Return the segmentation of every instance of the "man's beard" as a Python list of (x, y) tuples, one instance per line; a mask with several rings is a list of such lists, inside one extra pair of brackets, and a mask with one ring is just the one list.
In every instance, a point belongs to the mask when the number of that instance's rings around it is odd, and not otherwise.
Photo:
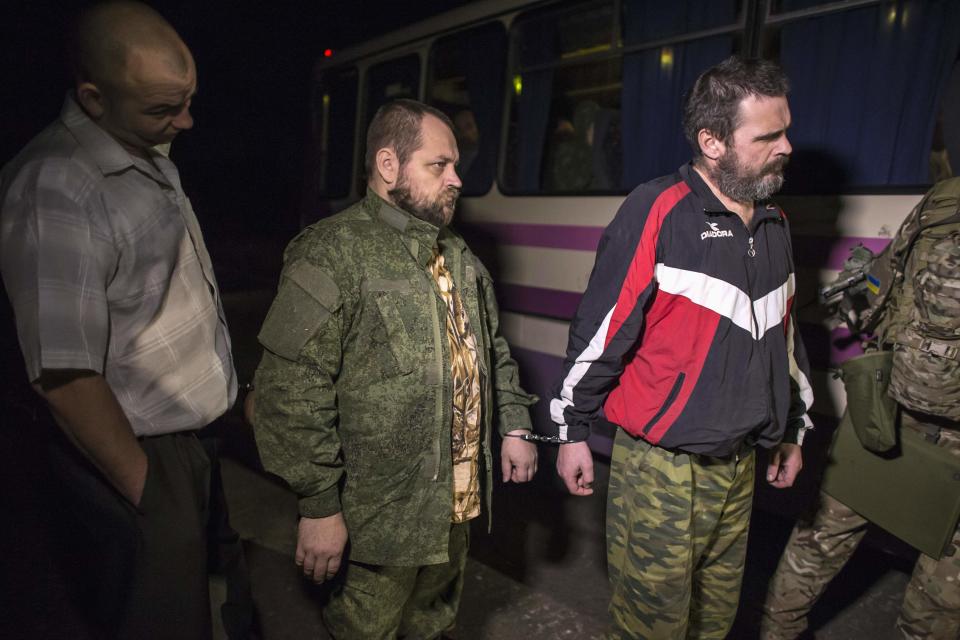
[[(433, 201), (427, 196), (415, 199), (405, 177), (401, 176), (397, 183), (396, 187), (387, 192), (397, 206), (418, 218), (441, 228), (446, 226), (450, 223), (459, 194), (459, 189), (452, 187), (445, 188)], [(449, 214), (444, 210), (449, 208)]]
[(758, 171), (744, 174), (745, 170), (737, 154), (731, 147), (720, 157), (715, 166), (709, 173), (721, 193), (737, 202), (752, 202), (766, 200), (781, 189), (785, 179), (782, 171), (788, 162), (788, 156), (782, 156), (766, 164)]

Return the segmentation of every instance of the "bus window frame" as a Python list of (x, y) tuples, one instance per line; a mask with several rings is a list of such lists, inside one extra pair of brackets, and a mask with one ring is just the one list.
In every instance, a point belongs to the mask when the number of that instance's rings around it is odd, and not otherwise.
[[(322, 101), (322, 94), (319, 90), (322, 86), (326, 75), (340, 75), (350, 71), (355, 74), (356, 88), (354, 99), (354, 118), (353, 153), (356, 154), (357, 144), (356, 134), (359, 111), (359, 101), (362, 75), (359, 65), (354, 62), (345, 62), (345, 63), (330, 67), (317, 74), (313, 83), (313, 90), (321, 93), (319, 100)], [(312, 114), (311, 121), (311, 128), (315, 133), (319, 125), (320, 135), (313, 135), (319, 143), (318, 150), (322, 158), (320, 170), (326, 191), (329, 187), (326, 172), (329, 166), (330, 159), (329, 146), (329, 115), (324, 108), (322, 116), (323, 122), (318, 125), (318, 114)], [(324, 194), (323, 200), (331, 202), (343, 202), (352, 198), (354, 189), (354, 176), (351, 171), (349, 176), (348, 188), (346, 194), (333, 197)], [(355, 158), (350, 158), (351, 167)]]

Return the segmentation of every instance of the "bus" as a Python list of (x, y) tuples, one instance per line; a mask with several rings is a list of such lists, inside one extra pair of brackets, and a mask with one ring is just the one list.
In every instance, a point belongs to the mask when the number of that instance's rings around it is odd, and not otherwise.
[[(598, 239), (627, 193), (640, 183), (675, 170), (691, 157), (680, 126), (683, 96), (701, 71), (734, 53), (777, 59), (790, 77), (793, 151), (784, 191), (776, 198), (791, 219), (797, 268), (799, 320), (813, 368), (815, 424), (834, 425), (845, 403), (842, 385), (830, 374), (835, 365), (856, 352), (860, 344), (842, 327), (833, 327), (815, 299), (818, 287), (834, 279), (853, 245), (881, 250), (925, 190), (960, 166), (960, 3), (953, 0), (540, 0), (483, 0), (318, 60), (313, 79), (308, 195), (301, 222), (307, 224), (361, 199), (366, 185), (362, 167), (365, 129), (379, 105), (394, 98), (415, 98), (441, 109), (454, 121), (461, 157), (462, 198), (454, 222), (494, 274), (505, 332), (528, 389), (542, 397), (533, 412), (538, 430), (552, 431), (546, 403), (565, 354), (568, 326), (590, 274)], [(597, 453), (609, 453), (612, 433), (594, 433), (590, 444)]]

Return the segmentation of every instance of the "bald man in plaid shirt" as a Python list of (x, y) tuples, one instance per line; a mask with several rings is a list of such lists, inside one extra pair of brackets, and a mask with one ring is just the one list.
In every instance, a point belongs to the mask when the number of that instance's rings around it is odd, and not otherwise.
[(194, 433), (225, 412), (235, 400), (237, 389), (230, 344), (217, 284), (195, 215), (181, 187), (178, 172), (164, 151), (177, 134), (193, 126), (189, 108), (196, 89), (196, 70), (189, 50), (169, 24), (149, 7), (131, 1), (94, 5), (79, 20), (74, 49), (76, 84), (66, 99), (60, 117), (5, 167), (0, 180), (0, 267), (13, 307), (28, 378), (50, 409), (50, 473), (59, 478), (58, 528), (67, 542), (63, 562), (81, 562), (66, 573), (75, 578), (96, 637), (209, 639), (211, 633), (205, 534), (211, 465)]

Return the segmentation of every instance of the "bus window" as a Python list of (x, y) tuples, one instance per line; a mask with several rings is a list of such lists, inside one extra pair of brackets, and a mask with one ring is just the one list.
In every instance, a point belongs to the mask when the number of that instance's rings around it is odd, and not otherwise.
[(479, 196), (488, 192), (492, 184), (495, 172), (502, 117), (504, 76), (506, 57), (506, 33), (501, 23), (494, 23), (462, 32), (437, 40), (431, 49), (427, 90), (427, 102), (447, 114), (454, 123), (460, 155), (460, 163), (457, 170), (463, 182), (463, 196)]
[[(703, 71), (725, 59), (740, 48), (742, 2), (738, 0), (685, 0), (666, 3), (655, 0), (624, 0), (622, 21), (625, 53), (623, 65), (623, 121), (622, 132), (623, 166), (621, 187), (625, 190), (675, 170), (691, 158), (691, 150), (682, 130), (683, 97)], [(691, 39), (664, 42), (665, 38), (685, 35)], [(695, 37), (709, 30), (712, 35)]]
[(349, 196), (356, 116), (358, 78), (356, 68), (326, 70), (315, 88), (314, 122), (315, 152), (313, 160), (317, 179), (313, 182), (320, 198), (310, 200), (314, 202), (324, 200), (345, 198)]
[(702, 71), (740, 49), (744, 29), (743, 0), (677, 0), (668, 4), (658, 0), (620, 0), (620, 15), (615, 15), (614, 4), (593, 2), (520, 16), (512, 32), (513, 95), (506, 161), (503, 173), (504, 189), (519, 193), (589, 193), (624, 192), (642, 182), (673, 171), (691, 156), (681, 128), (682, 97)]
[(417, 99), (420, 74), (420, 60), (418, 55), (411, 54), (404, 57), (375, 65), (368, 70), (366, 80), (366, 115), (364, 126), (368, 125), (378, 108), (389, 101), (402, 98)]
[[(792, 141), (794, 152), (787, 187), (790, 192), (822, 193), (881, 186), (917, 186), (930, 183), (939, 102), (960, 49), (960, 2), (907, 0), (850, 8), (828, 8), (818, 12), (810, 10), (811, 0), (780, 0), (778, 8), (785, 12), (779, 19), (772, 19), (764, 34), (764, 54), (780, 60), (791, 81)], [(789, 11), (805, 9), (792, 17)]]
[[(366, 77), (364, 133), (378, 108), (389, 101), (402, 98), (417, 99), (419, 90), (420, 68), (420, 57), (416, 54), (411, 54), (406, 56), (372, 66), (367, 72)], [(361, 151), (359, 162), (359, 167), (357, 185), (359, 194), (365, 193), (366, 185), (363, 154)], [(360, 146), (365, 148), (365, 139)]]
[(960, 60), (956, 60), (945, 89), (941, 103), (937, 120), (935, 124), (930, 157), (930, 182), (935, 182), (960, 175)]
[(502, 176), (503, 190), (520, 193), (609, 191), (620, 182), (617, 156), (620, 99), (621, 61), (615, 53), (614, 12), (612, 2), (590, 2), (532, 12), (518, 19), (511, 33), (512, 63), (512, 100), (507, 148)]

